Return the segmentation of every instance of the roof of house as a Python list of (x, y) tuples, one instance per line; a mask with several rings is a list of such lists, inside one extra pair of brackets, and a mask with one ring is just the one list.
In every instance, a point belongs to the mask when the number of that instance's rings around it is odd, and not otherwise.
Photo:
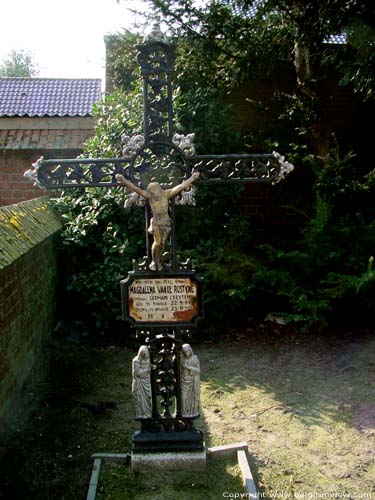
[(0, 78), (0, 117), (9, 117), (16, 116), (21, 117), (90, 116), (92, 113), (92, 105), (100, 100), (101, 94), (101, 79), (72, 79), (50, 78)]

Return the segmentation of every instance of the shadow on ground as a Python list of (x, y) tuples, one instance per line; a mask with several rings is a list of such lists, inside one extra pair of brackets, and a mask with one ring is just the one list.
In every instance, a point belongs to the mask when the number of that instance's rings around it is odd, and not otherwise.
[(298, 495), (346, 494), (352, 497), (374, 492), (375, 470), (374, 464), (375, 446), (375, 365), (374, 361), (375, 337), (371, 332), (326, 332), (325, 336), (299, 335), (297, 331), (279, 336), (270, 333), (263, 324), (255, 332), (251, 329), (237, 341), (201, 349), (200, 356), (202, 365), (206, 367), (202, 384), (205, 403), (203, 414), (208, 435), (213, 444), (238, 440), (248, 441), (259, 488), (269, 497), (274, 497), (282, 492), (294, 497)]
[[(247, 440), (250, 448), (252, 468), (259, 490), (268, 498), (274, 498), (281, 491), (292, 496), (302, 493), (336, 492), (353, 496), (373, 492), (375, 481), (374, 451), (375, 447), (375, 339), (371, 332), (329, 332), (325, 335), (303, 335), (293, 331), (259, 325), (216, 344), (205, 343), (194, 347), (200, 358), (202, 371), (202, 417), (196, 426), (202, 429), (208, 446)], [(4, 451), (1, 471), (0, 498), (80, 500), (86, 497), (92, 463), (91, 454), (99, 452), (129, 452), (131, 433), (138, 427), (134, 421), (131, 397), (131, 360), (136, 352), (120, 345), (94, 345), (55, 340), (50, 345), (51, 367), (48, 379), (38, 388), (35, 413), (27, 423), (20, 422), (12, 440)], [(236, 493), (241, 486), (238, 467), (232, 462), (222, 462), (212, 466), (206, 474), (180, 474), (139, 476), (131, 475), (115, 466), (106, 466), (101, 477), (98, 500), (129, 498), (176, 499), (221, 498), (224, 491)]]

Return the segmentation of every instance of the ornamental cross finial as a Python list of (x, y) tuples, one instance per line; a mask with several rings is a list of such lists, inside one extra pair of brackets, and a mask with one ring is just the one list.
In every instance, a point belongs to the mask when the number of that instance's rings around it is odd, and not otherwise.
[(161, 31), (160, 25), (157, 21), (151, 25), (151, 27), (146, 32), (143, 40), (143, 44), (151, 42), (159, 42), (168, 43), (168, 39), (166, 35)]

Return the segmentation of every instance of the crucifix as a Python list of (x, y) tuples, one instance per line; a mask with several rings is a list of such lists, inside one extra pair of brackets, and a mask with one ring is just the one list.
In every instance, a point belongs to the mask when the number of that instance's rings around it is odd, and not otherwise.
[(175, 217), (176, 205), (194, 205), (195, 183), (222, 182), (276, 183), (282, 180), (294, 169), (279, 153), (265, 154), (199, 155), (195, 153), (194, 134), (182, 135), (173, 132), (172, 76), (175, 57), (175, 46), (169, 43), (158, 27), (154, 26), (150, 33), (138, 47), (138, 59), (143, 80), (143, 135), (122, 136), (122, 157), (116, 158), (39, 159), (24, 175), (41, 187), (54, 190), (93, 187), (110, 187), (123, 186), (125, 190), (125, 207), (145, 206), (146, 256), (133, 264), (133, 268), (121, 283), (123, 317), (132, 324), (142, 342), (138, 354), (133, 360), (133, 394), (136, 418), (142, 427), (132, 435), (132, 453), (202, 451), (204, 447), (202, 432), (194, 427), (194, 421), (199, 415), (199, 385), (200, 369), (199, 360), (186, 340), (190, 337), (202, 315), (201, 289), (203, 280), (193, 271), (190, 260), (181, 262), (176, 252)]
[(169, 201), (190, 186), (199, 176), (199, 172), (194, 172), (191, 177), (180, 184), (172, 188), (163, 190), (158, 182), (151, 182), (148, 186), (146, 191), (123, 177), (120, 173), (115, 176), (119, 182), (130, 190), (148, 200), (151, 210), (152, 216), (148, 230), (153, 236), (153, 243), (151, 248), (152, 260), (149, 267), (152, 271), (163, 271), (162, 257), (164, 248), (171, 229), (171, 221), (169, 215)]

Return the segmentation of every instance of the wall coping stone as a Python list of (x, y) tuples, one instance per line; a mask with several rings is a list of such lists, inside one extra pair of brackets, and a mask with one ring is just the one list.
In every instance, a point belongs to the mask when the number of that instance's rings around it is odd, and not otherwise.
[(54, 234), (62, 228), (62, 224), (56, 213), (53, 210), (47, 197), (42, 197), (12, 205), (0, 207), (0, 270), (4, 269), (35, 246)]

